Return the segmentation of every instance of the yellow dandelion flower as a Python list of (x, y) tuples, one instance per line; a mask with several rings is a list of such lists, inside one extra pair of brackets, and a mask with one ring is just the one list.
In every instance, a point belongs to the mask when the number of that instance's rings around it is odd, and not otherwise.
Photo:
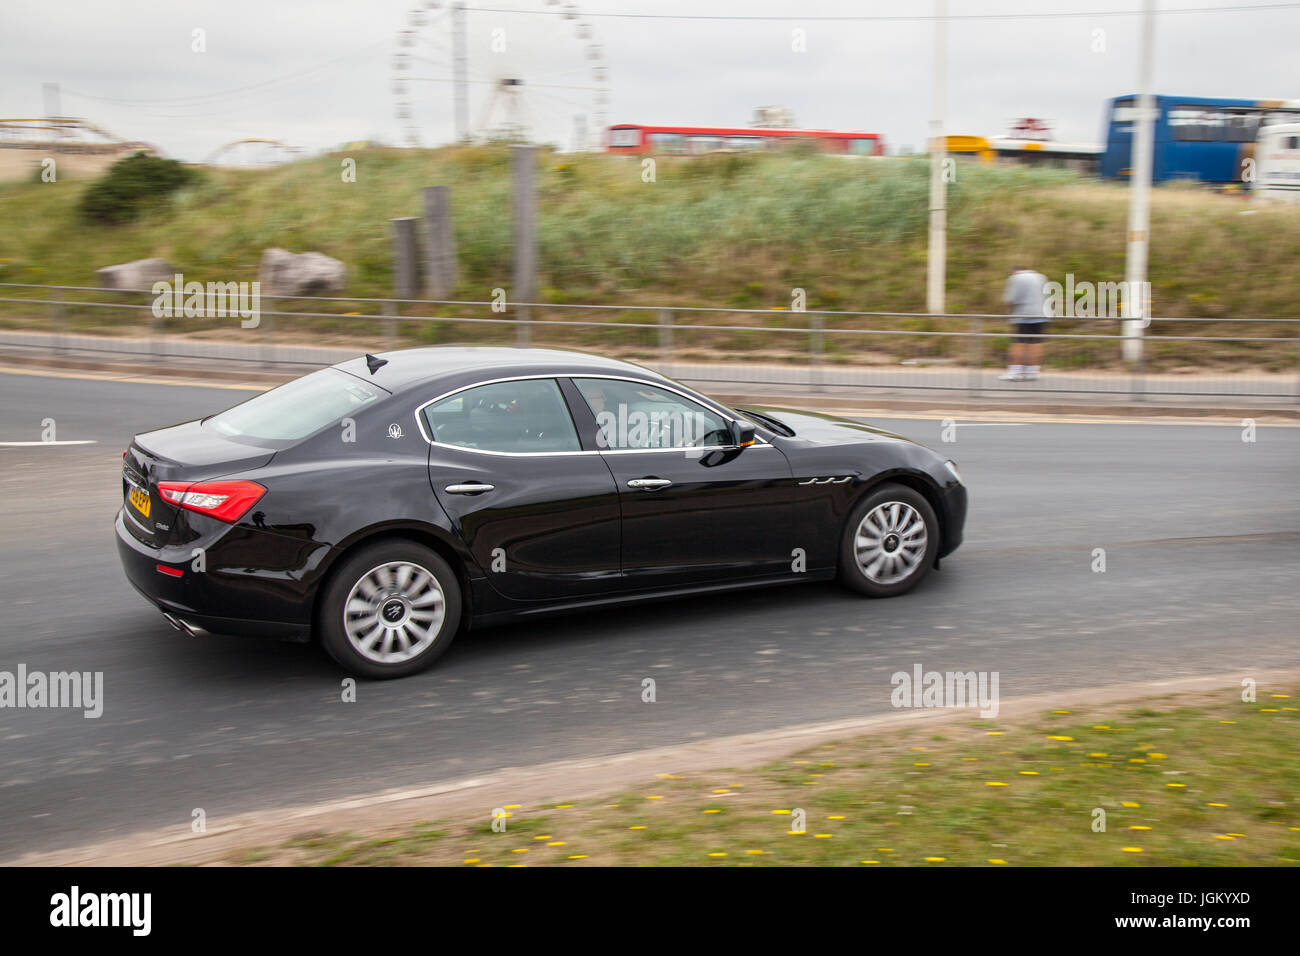
[(1138, 847), (1124, 847), (1121, 849), (1125, 852), (1139, 853), (1144, 852), (1142, 848)]
[(929, 763), (921, 762), (916, 762), (913, 766), (920, 767), (928, 767), (932, 765)]
[(553, 809), (566, 809), (573, 808), (574, 805), (570, 804), (566, 804), (564, 805), (556, 805)]
[(589, 857), (585, 853), (580, 855), (569, 855), (568, 858), (571, 859), (584, 859)]
[(1228, 805), (1225, 803), (1214, 802), (1210, 802), (1206, 805), (1212, 807), (1226, 808)]
[(702, 811), (703, 813), (708, 814), (715, 814), (723, 811), (720, 809), (714, 808), (710, 808)]
[(1187, 784), (1179, 783), (1167, 783), (1167, 787), (1174, 788), (1185, 788)]
[(521, 805), (504, 805), (503, 808), (508, 810), (517, 809), (521, 808)]
[(1039, 775), (1039, 772), (1035, 771), (1029, 771), (1024, 770), (1017, 772), (1021, 775)]
[(480, 862), (480, 858), (468, 858), (463, 860), (463, 863), (468, 864), (476, 864)]
[(985, 783), (987, 786), (996, 787), (1004, 787), (1008, 785), (1004, 782), (990, 781)]
[(1236, 838), (1234, 836), (1225, 834), (1216, 834), (1215, 837), (1216, 839), (1225, 840), (1233, 840)]
[(1127, 808), (1138, 808), (1142, 805), (1137, 802), (1121, 802), (1121, 806)]
[(1001, 731), (987, 731), (985, 735), (995, 736), (999, 736), (1005, 733)]
[(844, 815), (831, 815), (826, 818), (832, 820), (842, 820), (846, 818)]
[(647, 828), (646, 825), (636, 825), (634, 826), (629, 826), (628, 829), (631, 830), (643, 830)]
[(1162, 753), (1150, 752), (1146, 755), (1151, 759), (1156, 760), (1165, 759), (1166, 755)]
[(1097, 730), (1108, 730), (1112, 729), (1110, 725), (1093, 725), (1092, 729)]
[(723, 857), (727, 856), (727, 852), (712, 852), (708, 854), (711, 857)]
[(876, 860), (861, 860), (860, 863), (865, 864), (877, 864), (880, 862)]
[(814, 834), (815, 838), (824, 839), (832, 838), (832, 834)]
[(529, 848), (515, 848), (510, 852), (517, 853), (524, 853), (529, 852)]
[(1071, 736), (1059, 735), (1049, 735), (1046, 739), (1061, 741), (1072, 741), (1075, 739)]
[(772, 814), (781, 815), (788, 815), (792, 812), (787, 809), (779, 809), (770, 811)]
[(761, 855), (765, 853), (765, 851), (761, 849), (750, 849), (745, 852), (750, 855)]
[(534, 837), (535, 840), (539, 841), (548, 840), (552, 839), (552, 835), (543, 835)]
[(1153, 829), (1149, 826), (1137, 825), (1133, 825), (1128, 828), (1132, 830), (1145, 831)]
[(946, 858), (942, 857), (926, 857), (925, 860), (927, 862), (942, 862), (946, 861)]
[(546, 844), (553, 847), (554, 847), (567, 845), (566, 841), (553, 841)]
[(1218, 723), (1231, 725), (1237, 722), (1233, 720), (1220, 720)]
[(988, 863), (1000, 865), (1005, 865), (1006, 861), (1002, 859), (991, 858), (987, 860)]

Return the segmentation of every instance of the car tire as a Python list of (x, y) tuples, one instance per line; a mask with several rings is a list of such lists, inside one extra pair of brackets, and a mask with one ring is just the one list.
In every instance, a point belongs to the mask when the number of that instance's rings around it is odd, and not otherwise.
[(444, 559), (429, 548), (410, 540), (391, 539), (368, 545), (345, 558), (330, 576), (320, 605), (319, 627), (323, 648), (345, 671), (376, 680), (404, 677), (427, 668), (449, 648), (460, 624), (463, 599), (456, 575)]
[(940, 543), (940, 527), (933, 508), (924, 496), (912, 488), (897, 483), (885, 483), (867, 494), (852, 511), (845, 525), (839, 554), (839, 579), (846, 587), (873, 597), (891, 597), (908, 592), (921, 581), (933, 566)]

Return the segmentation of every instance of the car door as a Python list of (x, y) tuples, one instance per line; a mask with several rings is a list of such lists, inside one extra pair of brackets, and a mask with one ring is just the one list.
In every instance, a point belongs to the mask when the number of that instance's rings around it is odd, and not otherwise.
[(575, 425), (554, 377), (506, 380), (469, 387), (425, 404), (418, 413), (429, 445), (429, 475), (435, 494), (492, 586), (505, 597), (523, 601), (552, 601), (599, 593), (618, 583), (620, 575), (620, 504), (612, 476), (598, 452), (582, 448)]
[(793, 483), (789, 464), (779, 449), (763, 440), (743, 449), (735, 446), (731, 429), (732, 419), (667, 385), (615, 377), (573, 377), (566, 388), (581, 420), (583, 410), (592, 415), (585, 424), (596, 429), (596, 442), (616, 482), (622, 513), (622, 566), (626, 586), (633, 588), (679, 586), (789, 572), (791, 568)]

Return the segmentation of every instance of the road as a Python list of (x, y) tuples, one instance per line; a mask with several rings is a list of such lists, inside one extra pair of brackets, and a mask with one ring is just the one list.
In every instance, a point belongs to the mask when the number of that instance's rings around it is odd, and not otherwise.
[[(0, 859), (163, 827), (188, 828), (195, 807), (214, 825), (227, 814), (454, 778), (493, 769), (688, 742), (692, 739), (890, 711), (890, 674), (912, 668), (999, 671), (1003, 697), (1111, 683), (1295, 665), (1300, 661), (1300, 496), (1296, 492), (1300, 428), (1261, 426), (1250, 444), (1236, 425), (961, 422), (947, 451), (960, 463), (972, 496), (965, 544), (919, 590), (903, 598), (872, 602), (819, 583), (557, 618), (462, 636), (434, 670), (399, 682), (360, 684), (356, 703), (341, 702), (341, 673), (317, 648), (237, 638), (187, 639), (177, 634), (126, 583), (117, 562), (111, 525), (120, 500), (120, 452), (134, 432), (216, 411), (248, 394), (240, 390), (0, 373), (0, 443), (40, 441), (43, 419), (55, 419), (58, 440), (96, 444), (0, 445), (0, 669), (103, 671), (104, 716), (86, 720), (79, 711), (0, 709)], [(918, 418), (878, 422), (901, 433), (939, 446), (941, 422)], [(640, 701), (645, 676), (657, 681), (657, 703)], [(1106, 571), (1093, 571), (1097, 548), (1105, 549)]]

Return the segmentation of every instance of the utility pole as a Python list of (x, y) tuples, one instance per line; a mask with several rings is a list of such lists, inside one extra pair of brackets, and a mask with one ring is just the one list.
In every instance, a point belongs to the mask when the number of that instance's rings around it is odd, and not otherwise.
[(466, 11), (464, 2), (457, 2), (451, 6), (453, 65), (453, 79), (455, 134), (457, 142), (467, 139), (469, 130), (468, 117), (467, 51), (466, 28)]
[[(531, 303), (536, 294), (536, 149), (529, 145), (514, 145), (513, 150), (513, 242), (514, 246), (513, 281), (510, 298), (514, 302)], [(527, 345), (530, 340), (531, 307), (525, 305), (516, 307), (517, 322), (517, 345)]]
[(65, 130), (60, 121), (62, 116), (61, 105), (61, 93), (59, 84), (55, 82), (47, 82), (42, 84), (42, 89), (45, 114), (51, 128), (52, 138), (56, 145), (56, 152), (61, 143)]
[(1155, 100), (1152, 93), (1155, 0), (1145, 0), (1140, 39), (1139, 86), (1130, 162), (1130, 190), (1126, 248), (1126, 262), (1122, 356), (1128, 362), (1140, 362), (1143, 352), (1143, 328), (1150, 318), (1150, 301), (1144, 293), (1146, 288), (1149, 247), (1149, 204), (1153, 159), (1153, 131), (1155, 116)]
[(944, 132), (944, 115), (946, 111), (947, 0), (936, 0), (935, 40), (932, 99), (932, 118), (930, 124), (930, 190), (929, 245), (927, 263), (927, 312), (935, 314), (944, 312), (946, 266), (946, 201), (945, 162), (947, 154)]

